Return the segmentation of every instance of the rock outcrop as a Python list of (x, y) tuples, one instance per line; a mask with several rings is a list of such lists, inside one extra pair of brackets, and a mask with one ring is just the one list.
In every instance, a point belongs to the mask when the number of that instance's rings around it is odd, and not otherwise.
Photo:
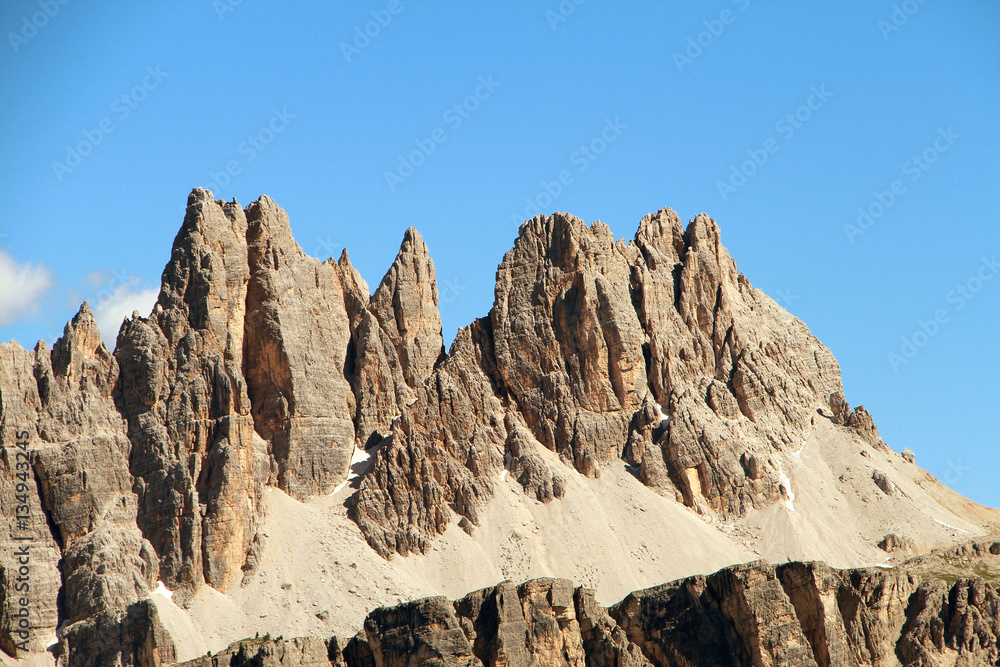
[(226, 652), (185, 663), (186, 667), (214, 667), (218, 665), (339, 665), (355, 667), (432, 664), (459, 667), (677, 667), (757, 667), (763, 665), (795, 667), (851, 667), (863, 665), (898, 665), (909, 667), (995, 665), (1000, 658), (1000, 598), (993, 587), (981, 579), (962, 579), (950, 584), (940, 580), (919, 578), (898, 570), (833, 570), (824, 564), (792, 562), (777, 566), (757, 561), (633, 593), (608, 610), (597, 603), (590, 591), (560, 579), (536, 579), (517, 585), (508, 581), (470, 594), (455, 602), (436, 596), (372, 611), (362, 631), (343, 645), (336, 639), (248, 640), (234, 644)]
[(416, 401), (417, 391), (444, 355), (435, 270), (426, 245), (417, 231), (410, 227), (406, 232), (396, 259), (368, 302), (367, 285), (364, 289), (365, 306), (352, 320), (354, 358), (353, 385), (358, 407), (356, 420), (359, 446), (371, 448), (391, 433), (392, 423)]
[[(247, 239), (250, 277), (246, 298), (243, 366), (254, 424), (259, 435), (269, 444), (272, 468), (268, 481), (300, 499), (329, 492), (345, 478), (354, 448), (355, 395), (346, 376), (351, 335), (346, 302), (355, 284), (343, 277), (352, 270), (348, 264), (322, 263), (304, 254), (293, 239), (286, 213), (268, 198), (262, 198), (247, 208)], [(366, 289), (358, 298), (368, 297)]]
[[(381, 449), (355, 500), (355, 516), (371, 545), (382, 553), (421, 551), (450, 523), (453, 508), (462, 527), (474, 530), (502, 462), (530, 493), (545, 502), (560, 497), (560, 475), (531, 454), (537, 446), (556, 451), (567, 466), (587, 476), (599, 476), (601, 468), (624, 458), (646, 484), (698, 510), (729, 518), (781, 500), (779, 452), (797, 450), (821, 410), (841, 410), (830, 403), (832, 395), (842, 397), (839, 369), (831, 353), (801, 323), (748, 283), (724, 248), (715, 222), (701, 214), (684, 230), (675, 212), (665, 209), (643, 219), (633, 242), (615, 241), (608, 226), (561, 214), (528, 220), (498, 269), (495, 302), (489, 316), (460, 331), (448, 355), (437, 364), (402, 414), (390, 445)], [(861, 408), (842, 420), (865, 437), (878, 437)]]
[(135, 314), (121, 326), (115, 354), (121, 369), (117, 396), (132, 445), (130, 469), (136, 479), (139, 501), (139, 525), (159, 556), (162, 579), (170, 589), (192, 590), (204, 582), (222, 590), (239, 577), (264, 512), (263, 492), (269, 466), (263, 441), (256, 437), (244, 374), (244, 324), (250, 271), (247, 259), (247, 216), (236, 203), (214, 202), (208, 192), (198, 189), (190, 195), (184, 223), (175, 240), (171, 259), (164, 272), (159, 298), (149, 319)]
[(418, 389), (416, 401), (392, 427), (391, 437), (377, 452), (371, 469), (364, 478), (354, 500), (354, 516), (371, 546), (384, 555), (425, 551), (434, 535), (444, 532), (453, 515), (452, 506), (461, 517), (463, 527), (470, 530), (479, 523), (479, 511), (493, 494), (493, 481), (503, 468), (502, 452), (507, 433), (503, 400), (498, 394), (500, 390), (487, 370), (496, 367), (492, 358), (492, 331), (488, 320), (480, 320), (458, 332), (448, 356)]
[[(633, 240), (615, 240), (608, 226), (560, 213), (527, 221), (497, 270), (494, 304), (488, 314), (460, 330), (446, 354), (443, 346), (434, 263), (419, 233), (407, 229), (395, 260), (373, 293), (346, 256), (323, 262), (305, 255), (294, 240), (286, 213), (265, 195), (245, 208), (193, 190), (152, 313), (124, 321), (113, 354), (104, 347), (86, 303), (52, 348), (0, 345), (0, 530), (5, 535), (0, 563), (0, 649), (17, 656), (45, 650), (55, 637), (68, 664), (154, 664), (173, 656), (173, 646), (148, 597), (158, 579), (186, 605), (204, 584), (224, 592), (252, 574), (264, 547), (265, 488), (275, 486), (301, 501), (344, 485), (358, 447), (367, 450), (372, 462), (348, 505), (367, 542), (382, 556), (426, 552), (452, 522), (474, 535), (500, 480), (510, 478), (539, 503), (559, 503), (568, 475), (599, 476), (610, 466), (624, 465), (649, 488), (708, 517), (734, 518), (784, 499), (782, 459), (799, 448), (823, 414), (865, 445), (886, 452), (870, 413), (845, 402), (836, 360), (806, 327), (749, 284), (728, 255), (714, 220), (700, 214), (685, 227), (670, 208), (644, 217)], [(414, 645), (437, 661), (467, 664), (516, 662), (635, 665), (658, 664), (650, 634), (639, 641), (640, 616), (627, 621), (596, 605), (591, 595), (554, 581), (487, 589), (456, 606), (441, 599), (370, 616), (365, 637), (324, 645), (347, 664), (408, 662)], [(656, 594), (669, 607), (689, 610), (672, 622), (682, 629), (698, 614), (716, 614), (703, 631), (748, 656), (782, 655), (791, 662), (818, 650), (797, 603), (783, 599), (784, 573), (755, 567), (689, 582)], [(967, 628), (936, 634), (934, 647), (964, 646), (970, 652), (989, 640), (989, 591), (970, 585), (959, 595)], [(922, 603), (928, 627), (959, 602), (928, 588)], [(259, 659), (299, 665), (315, 652), (275, 646)], [(871, 480), (886, 496), (906, 497), (882, 472)], [(850, 594), (841, 576), (824, 575), (840, 597)], [(31, 602), (22, 606), (19, 587), (30, 574)], [(241, 647), (230, 659), (260, 662)], [(662, 655), (683, 650), (662, 644)]]
[(213, 655), (209, 655), (182, 663), (186, 667), (320, 667), (332, 665), (344, 666), (344, 661), (333, 658), (332, 651), (336, 649), (336, 642), (317, 638), (302, 638), (286, 639), (266, 636), (235, 642), (223, 651)]
[[(137, 633), (140, 617), (151, 632), (156, 628), (155, 619), (139, 610), (157, 577), (158, 557), (136, 526), (137, 504), (128, 467), (130, 446), (123, 419), (116, 409), (112, 396), (119, 374), (119, 365), (102, 343), (91, 309), (85, 303), (50, 351), (40, 342), (32, 354), (11, 343), (0, 346), (0, 495), (5, 534), (12, 536), (11, 549), (4, 549), (0, 563), (0, 603), (4, 609), (0, 625), (0, 648), (16, 657), (43, 650), (54, 639), (57, 625), (61, 625), (61, 652), (73, 664), (101, 664), (88, 658), (90, 642), (84, 638), (101, 625), (118, 629), (130, 623)], [(168, 654), (173, 647), (165, 636), (160, 644)]]
[(409, 229), (393, 265), (371, 299), (366, 284), (344, 254), (339, 262), (321, 262), (305, 255), (292, 237), (286, 213), (266, 196), (243, 209), (236, 204), (213, 200), (209, 192), (197, 189), (190, 195), (188, 210), (164, 276), (160, 298), (149, 319), (136, 315), (121, 328), (116, 356), (123, 370), (116, 395), (130, 429), (132, 474), (136, 477), (140, 501), (139, 525), (159, 554), (163, 582), (189, 596), (203, 582), (223, 591), (254, 565), (263, 539), (259, 533), (265, 485), (275, 485), (299, 500), (327, 493), (345, 480), (356, 445), (373, 446), (390, 434), (392, 422), (406, 409), (443, 353), (433, 265), (420, 235)]

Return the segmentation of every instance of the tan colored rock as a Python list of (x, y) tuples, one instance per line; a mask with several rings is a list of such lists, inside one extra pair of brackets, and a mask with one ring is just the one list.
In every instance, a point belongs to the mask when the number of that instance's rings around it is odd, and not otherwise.
[[(39, 435), (36, 425), (43, 408), (38, 385), (33, 373), (37, 358), (42, 365), (50, 354), (41, 342), (32, 354), (13, 342), (0, 344), (0, 522), (0, 539), (3, 547), (0, 555), (0, 649), (12, 656), (21, 657), (44, 650), (58, 623), (58, 598), (61, 582), (58, 564), (61, 557), (61, 545), (49, 528), (40, 490), (36, 484), (32, 461), (33, 450), (47, 442)], [(28, 578), (32, 594), (26, 607), (19, 604), (21, 596), (17, 589), (19, 576)]]
[(434, 267), (427, 247), (417, 230), (411, 227), (406, 232), (396, 259), (372, 296), (369, 306), (396, 349), (405, 380), (410, 387), (416, 387), (429, 376), (435, 364), (444, 354), (440, 316), (438, 310), (439, 298)]
[(357, 445), (368, 448), (377, 444), (391, 432), (393, 421), (409, 408), (417, 398), (417, 390), (431, 374), (434, 367), (444, 356), (435, 269), (426, 245), (416, 230), (410, 227), (406, 232), (398, 254), (369, 301), (365, 310), (355, 317), (352, 343), (356, 351), (353, 375), (353, 386), (358, 405), (357, 416)]
[(495, 366), (492, 356), (492, 334), (489, 320), (482, 319), (459, 331), (448, 356), (435, 370), (431, 378), (416, 390), (417, 399), (393, 427), (390, 439), (380, 448), (353, 501), (355, 519), (371, 546), (381, 554), (422, 552), (427, 549), (433, 536), (444, 532), (454, 515), (451, 506), (472, 525), (478, 525), (480, 512), (493, 493), (493, 479), (499, 476), (503, 463), (502, 454), (507, 435), (504, 419), (504, 402), (490, 372)]
[(823, 563), (815, 562), (808, 563), (792, 562), (776, 567), (776, 573), (794, 609), (801, 628), (809, 643), (816, 664), (826, 667), (841, 667), (855, 664), (852, 660), (852, 650), (847, 639), (847, 633), (839, 610), (838, 591), (842, 581), (842, 574)]
[(897, 644), (897, 655), (908, 665), (923, 665), (946, 664), (946, 660), (955, 660), (956, 665), (996, 665), (1000, 659), (1000, 596), (991, 585), (979, 578), (960, 580), (950, 585), (941, 581), (924, 581), (910, 600), (910, 606), (907, 611), (907, 623), (902, 630), (902, 636)]
[(606, 609), (596, 602), (592, 591), (580, 587), (575, 590), (576, 613), (588, 666), (599, 667), (651, 667), (652, 663), (643, 653), (640, 647), (629, 640), (625, 632), (608, 613)]
[(851, 413), (845, 425), (856, 430), (862, 438), (881, 451), (888, 452), (888, 448), (881, 439), (877, 428), (869, 412), (862, 406), (858, 406)]
[(877, 667), (992, 666), (1000, 657), (1000, 600), (995, 589), (983, 579), (960, 579), (954, 583), (883, 569), (836, 570), (820, 562), (791, 562), (776, 566), (761, 561), (724, 568), (711, 575), (690, 577), (633, 593), (607, 610), (595, 601), (592, 592), (563, 579), (539, 578), (516, 584), (508, 581), (473, 592), (454, 602), (438, 596), (372, 610), (361, 632), (341, 647), (339, 640), (273, 640), (268, 637), (234, 643), (226, 652), (185, 663), (189, 665), (336, 665), (340, 667), (387, 667), (426, 664), (498, 667), (675, 667)]
[(580, 219), (560, 213), (549, 218), (537, 217), (523, 224), (518, 238), (498, 268), (492, 320), (497, 368), (503, 385), (537, 439), (547, 447), (554, 450), (586, 476), (597, 476), (601, 465), (610, 463), (621, 455), (632, 413), (638, 408), (647, 391), (642, 346), (644, 335), (629, 294), (629, 249), (616, 244), (609, 228), (601, 222), (588, 227)]
[(900, 490), (884, 472), (876, 470), (872, 474), (872, 479), (875, 484), (882, 492), (888, 496), (897, 496), (903, 494)]
[(247, 289), (244, 343), (247, 390), (256, 432), (270, 444), (270, 455), (276, 469), (270, 481), (298, 499), (329, 492), (346, 477), (354, 445), (355, 396), (345, 374), (348, 360), (351, 331), (345, 295), (354, 285), (345, 288), (339, 265), (306, 256), (293, 238), (286, 213), (269, 198), (263, 197), (247, 207), (247, 244), (250, 278)]
[(508, 413), (507, 418), (507, 439), (505, 443), (505, 462), (510, 461), (506, 467), (510, 475), (521, 485), (525, 492), (541, 502), (549, 502), (565, 495), (565, 479), (550, 467), (538, 451), (543, 447), (516, 417), (516, 413)]
[[(116, 617), (147, 595), (157, 575), (157, 557), (136, 526), (137, 503), (128, 466), (130, 444), (112, 396), (119, 372), (115, 358), (106, 350), (89, 306), (85, 303), (49, 352), (41, 343), (31, 355), (15, 344), (0, 346), (3, 361), (0, 365), (0, 443), (12, 468), (0, 477), (0, 488), (14, 492), (2, 500), (8, 536), (30, 536), (28, 541), (11, 540), (0, 564), (0, 599), (29, 601), (30, 638), (18, 633), (12, 624), (21, 605), (7, 605), (0, 629), (0, 647), (14, 654), (43, 651), (56, 626), (57, 598), (62, 586), (64, 622), (71, 625), (100, 613)], [(85, 651), (85, 645), (71, 641), (65, 647), (72, 659)], [(105, 630), (116, 635), (121, 631), (112, 624)], [(22, 557), (17, 555), (19, 547), (28, 549)], [(26, 597), (21, 584), (29, 585)], [(54, 566), (61, 557), (61, 571)]]
[[(474, 393), (492, 398), (488, 412), (474, 417), (429, 409), (438, 404), (418, 391), (415, 404), (403, 406), (393, 442), (376, 455), (375, 476), (364, 481), (357, 503), (359, 524), (375, 548), (392, 552), (394, 540), (406, 550), (426, 550), (426, 541), (451, 521), (448, 505), (462, 507), (457, 517), (467, 529), (477, 523), (475, 506), (489, 498), (490, 479), (482, 479), (482, 461), (494, 461), (529, 442), (510, 425), (518, 422), (540, 443), (584, 475), (599, 476), (601, 467), (625, 459), (645, 483), (701, 512), (732, 518), (782, 500), (776, 453), (797, 451), (810, 432), (817, 410), (827, 409), (842, 392), (837, 362), (806, 327), (745, 280), (724, 248), (716, 222), (701, 214), (684, 229), (675, 213), (667, 208), (643, 219), (633, 242), (616, 241), (604, 223), (589, 225), (566, 213), (528, 220), (498, 268), (495, 301), (480, 351), (458, 363), (476, 380)], [(402, 394), (387, 346), (372, 325), (359, 327), (358, 348), (369, 356), (357, 367), (382, 394), (358, 400), (376, 403), (369, 411), (387, 414)], [(529, 492), (550, 496), (543, 479), (556, 479), (529, 457), (522, 468)], [(448, 356), (436, 366), (425, 386), (433, 387), (450, 377), (455, 355), (466, 351), (460, 335)], [(459, 448), (477, 430), (496, 435)], [(866, 438), (865, 413), (857, 412), (855, 432)], [(452, 394), (447, 403), (476, 404), (477, 398)]]
[(881, 541), (876, 546), (886, 552), (891, 553), (902, 550), (909, 551), (915, 549), (915, 543), (910, 539), (904, 536), (897, 535), (896, 533), (890, 533), (885, 535)]
[[(634, 243), (642, 250), (643, 261), (635, 265), (637, 310), (649, 336), (650, 384), (658, 401), (673, 418), (664, 453), (671, 475), (688, 504), (705, 503), (711, 510), (738, 515), (750, 507), (765, 506), (776, 501), (773, 468), (759, 467), (760, 479), (744, 479), (739, 461), (745, 455), (766, 462), (771, 452), (798, 444), (805, 437), (816, 407), (827, 404), (828, 388), (840, 388), (839, 370), (831, 354), (812, 336), (801, 322), (787, 314), (740, 275), (724, 247), (715, 221), (700, 214), (683, 232), (676, 214), (666, 209), (643, 219)], [(696, 473), (704, 498), (699, 500), (690, 481)]]
[(378, 667), (401, 667), (431, 664), (447, 667), (472, 667), (482, 665), (481, 661), (473, 654), (472, 647), (457, 619), (451, 602), (440, 596), (402, 604), (394, 608), (380, 608), (373, 611), (365, 621), (364, 628), (369, 646)]
[(156, 606), (149, 599), (136, 602), (124, 610), (102, 612), (72, 624), (62, 629), (57, 653), (62, 661), (71, 667), (159, 667), (174, 664), (177, 658), (175, 645), (160, 620)]
[(758, 562), (724, 569), (708, 577), (695, 577), (631, 594), (608, 611), (624, 630), (629, 640), (641, 647), (654, 665), (689, 664), (709, 667), (719, 665), (815, 665), (811, 648), (803, 632), (790, 600), (785, 594), (772, 566)]
[[(285, 639), (266, 636), (253, 639), (247, 639), (235, 642), (224, 650), (212, 655), (208, 655), (178, 664), (178, 667), (329, 667), (332, 663), (330, 659), (331, 640), (325, 640), (317, 638), (301, 638)], [(336, 637), (331, 641), (336, 644)]]
[(475, 654), (488, 667), (498, 667), (504, 665), (551, 665), (555, 667), (583, 667), (586, 663), (580, 625), (577, 621), (573, 584), (566, 580), (544, 578), (528, 581), (520, 585), (504, 582), (497, 586), (475, 592), (454, 603), (457, 614)]
[(121, 329), (115, 354), (121, 369), (118, 400), (127, 422), (132, 447), (131, 470), (139, 486), (139, 525), (158, 553), (162, 578), (169, 588), (191, 592), (203, 581), (222, 590), (239, 578), (263, 515), (263, 487), (268, 467), (267, 454), (258, 444), (244, 375), (244, 323), (250, 270), (247, 259), (247, 218), (238, 204), (213, 201), (211, 193), (197, 188), (189, 197), (187, 212), (165, 272), (158, 301), (149, 319), (134, 315)]

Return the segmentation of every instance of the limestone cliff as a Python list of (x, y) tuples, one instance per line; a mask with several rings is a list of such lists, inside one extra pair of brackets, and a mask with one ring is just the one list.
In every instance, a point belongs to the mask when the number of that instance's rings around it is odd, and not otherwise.
[[(559, 213), (526, 221), (497, 269), (494, 302), (488, 313), (460, 330), (447, 353), (443, 345), (434, 262), (419, 232), (406, 229), (398, 254), (373, 293), (344, 252), (339, 261), (310, 258), (295, 242), (286, 212), (265, 195), (245, 208), (193, 189), (152, 312), (123, 321), (114, 351), (106, 350), (86, 303), (52, 348), (0, 344), (0, 650), (17, 657), (53, 648), (67, 664), (154, 664), (172, 659), (174, 647), (148, 597), (160, 581), (183, 608), (207, 585), (223, 593), (247, 582), (266, 550), (267, 489), (275, 486), (301, 502), (342, 489), (356, 460), (372, 457), (365, 475), (351, 479), (350, 514), (367, 543), (383, 557), (427, 553), (452, 523), (474, 536), (489, 512), (500, 480), (511, 479), (535, 502), (560, 504), (570, 474), (591, 482), (613, 467), (623, 468), (690, 515), (728, 522), (794, 497), (782, 465), (824, 417), (836, 431), (889, 455), (866, 409), (850, 410), (833, 355), (807, 329), (739, 274), (713, 219), (701, 214), (685, 227), (670, 208), (644, 217), (632, 241), (615, 240), (608, 226)], [(517, 588), (503, 584), (457, 606), (438, 599), (370, 616), (364, 641), (323, 644), (338, 660), (406, 662), (417, 644), (439, 660), (642, 665), (683, 649), (654, 645), (642, 615), (627, 618), (562, 583), (544, 582)], [(754, 566), (643, 595), (696, 610), (676, 623), (707, 623), (747, 656), (765, 655), (781, 637), (786, 662), (818, 657), (816, 621), (804, 619), (796, 595), (813, 605), (866, 595), (872, 574), (830, 575)], [(885, 631), (910, 656), (951, 644), (977, 650), (991, 641), (991, 591), (975, 583), (947, 590), (949, 610), (962, 602), (963, 628), (939, 629), (943, 588), (891, 579), (913, 607), (906, 631)], [(857, 619), (822, 629), (856, 654), (871, 601), (863, 602)], [(909, 498), (897, 483), (875, 470), (869, 482), (895, 501)], [(285, 654), (305, 664), (325, 649), (306, 644)], [(886, 541), (887, 548), (913, 549), (913, 535)], [(24, 566), (30, 571), (30, 598), (21, 594)], [(868, 658), (884, 648), (867, 638)], [(759, 597), (730, 595), (753, 588)]]

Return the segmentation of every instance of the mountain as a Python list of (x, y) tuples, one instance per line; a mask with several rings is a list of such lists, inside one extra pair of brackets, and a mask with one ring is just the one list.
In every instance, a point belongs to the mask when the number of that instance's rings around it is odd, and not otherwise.
[[(527, 581), (522, 597), (556, 577), (564, 610), (584, 607), (615, 642), (573, 659), (713, 665), (698, 654), (670, 663), (643, 639), (652, 626), (634, 626), (615, 615), (628, 594), (680, 606), (672, 585), (695, 597), (676, 623), (718, 628), (777, 613), (807, 639), (799, 654), (818, 657), (817, 621), (801, 609), (837, 599), (844, 628), (851, 624), (840, 601), (861, 586), (892, 587), (899, 600), (877, 636), (899, 648), (919, 595), (977, 596), (965, 612), (996, 628), (995, 592), (988, 581), (940, 589), (940, 578), (867, 570), (998, 531), (1000, 514), (955, 494), (881, 440), (871, 414), (846, 402), (836, 359), (807, 329), (737, 272), (714, 220), (701, 214), (685, 227), (670, 208), (644, 217), (633, 240), (614, 239), (608, 226), (560, 213), (528, 220), (498, 266), (494, 305), (444, 349), (433, 260), (419, 233), (407, 229), (397, 257), (373, 293), (344, 253), (323, 262), (302, 253), (284, 211), (265, 195), (245, 208), (194, 189), (152, 312), (123, 322), (114, 352), (105, 349), (87, 303), (52, 348), (0, 344), (0, 609), (0, 650), (11, 656), (81, 665), (149, 665), (193, 658), (253, 635), (296, 637), (313, 648), (375, 624), (348, 664), (370, 659), (383, 664), (371, 639), (412, 631), (426, 621), (443, 633), (460, 627), (475, 649), (475, 613), (450, 611), (440, 596), (516, 594), (502, 580)], [(719, 599), (767, 580), (762, 603), (736, 612)], [(810, 577), (818, 593), (801, 605), (792, 583)], [(953, 607), (927, 602), (928, 618), (953, 620)], [(856, 614), (877, 613), (877, 595), (863, 592)], [(463, 660), (500, 661), (470, 648)], [(992, 629), (973, 649), (996, 641)]]

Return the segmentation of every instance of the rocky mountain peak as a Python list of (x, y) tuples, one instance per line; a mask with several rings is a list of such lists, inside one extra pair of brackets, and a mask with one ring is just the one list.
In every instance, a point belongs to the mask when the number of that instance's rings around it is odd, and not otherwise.
[[(774, 534), (797, 533), (788, 515), (796, 510), (789, 470), (816, 429), (846, 451), (864, 447), (888, 458), (880, 470), (864, 462), (861, 475), (847, 466), (837, 483), (853, 480), (897, 508), (934, 506), (947, 491), (924, 492), (924, 478), (908, 486), (866, 409), (847, 405), (836, 360), (807, 327), (750, 284), (729, 255), (716, 222), (702, 213), (685, 226), (668, 207), (643, 217), (632, 241), (615, 240), (609, 226), (562, 213), (528, 219), (497, 267), (494, 301), (487, 315), (460, 329), (449, 351), (444, 351), (435, 268), (427, 244), (412, 226), (404, 233), (398, 254), (372, 294), (345, 250), (337, 261), (308, 257), (295, 240), (286, 211), (265, 195), (244, 208), (197, 187), (191, 192), (152, 313), (124, 321), (113, 354), (103, 346), (90, 306), (85, 303), (50, 350), (40, 343), (31, 353), (12, 343), (0, 347), (0, 529), (34, 535), (37, 602), (28, 650), (15, 647), (10, 612), (0, 618), (0, 648), (12, 654), (36, 653), (58, 626), (65, 651), (74, 656), (98, 644), (106, 657), (154, 645), (162, 658), (173, 650), (149, 593), (160, 580), (181, 607), (191, 605), (206, 584), (221, 593), (251, 584), (267, 552), (268, 488), (282, 490), (291, 502), (339, 495), (337, 502), (378, 556), (432, 554), (444, 532), (492, 549), (507, 537), (482, 535), (509, 518), (497, 505), (523, 493), (534, 511), (553, 517), (604, 475), (701, 525), (733, 526), (750, 516), (765, 517)], [(546, 601), (559, 624), (574, 607), (592, 617), (582, 642), (614, 636), (601, 655), (625, 649), (635, 665), (649, 662), (585, 593), (548, 583), (522, 589), (502, 586), (479, 597)], [(690, 583), (712, 599), (725, 597), (732, 575)], [(0, 600), (12, 600), (16, 562), (0, 559)], [(777, 594), (774, 570), (756, 566), (738, 574)], [(838, 452), (833, 444), (814, 482), (832, 485)], [(385, 613), (371, 622), (394, 627), (400, 619)], [(878, 538), (900, 528), (879, 525)]]
[(439, 298), (434, 265), (427, 246), (415, 228), (410, 227), (406, 231), (396, 258), (372, 296), (369, 307), (390, 339), (398, 354), (405, 380), (410, 387), (415, 387), (429, 375), (434, 365), (444, 353), (439, 310)]
[(52, 372), (67, 383), (80, 383), (82, 389), (94, 388), (104, 396), (109, 396), (117, 375), (117, 364), (102, 342), (96, 320), (88, 303), (84, 302), (79, 311), (66, 326), (62, 336), (54, 344), (51, 354)]

